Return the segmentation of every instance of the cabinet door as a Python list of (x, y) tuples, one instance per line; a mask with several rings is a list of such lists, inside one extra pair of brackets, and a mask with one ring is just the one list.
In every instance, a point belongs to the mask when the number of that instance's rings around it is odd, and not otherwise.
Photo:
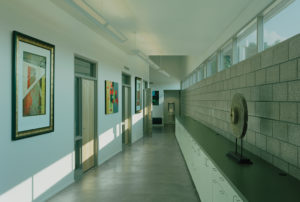
[[(215, 188), (213, 191), (213, 197), (223, 198), (222, 199), (224, 202), (225, 200), (230, 202), (234, 201), (238, 202), (242, 202), (242, 201), (238, 195), (233, 189), (229, 183), (222, 175), (213, 165), (212, 167), (211, 174), (213, 182), (213, 187), (216, 183), (217, 184), (223, 189), (221, 189), (218, 194)], [(217, 195), (219, 196), (214, 196)]]
[(197, 189), (198, 193), (201, 199), (201, 197), (203, 188), (205, 185), (203, 178), (205, 174), (204, 171), (204, 162), (202, 153), (199, 147), (199, 145), (196, 149), (195, 155), (196, 157), (194, 161), (195, 169), (195, 179), (193, 179), (195, 185)]
[(212, 202), (231, 202), (227, 194), (223, 188), (217, 181), (218, 180), (213, 180), (212, 183), (213, 187), (212, 196)]
[(207, 202), (212, 202), (212, 181), (210, 173), (211, 167), (211, 163), (207, 156), (205, 155), (203, 159), (204, 161), (203, 171), (203, 175), (202, 180), (203, 178), (203, 183), (202, 188), (203, 190), (202, 199), (203, 197), (202, 201)]

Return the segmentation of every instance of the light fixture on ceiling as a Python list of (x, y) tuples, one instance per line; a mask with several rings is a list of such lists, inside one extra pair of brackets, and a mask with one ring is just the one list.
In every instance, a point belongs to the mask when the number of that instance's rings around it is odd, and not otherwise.
[(170, 76), (165, 70), (159, 70), (159, 72), (167, 77), (171, 77)]
[(87, 3), (83, 0), (73, 0), (74, 3), (80, 8), (88, 14), (94, 19), (102, 25), (106, 25), (107, 23), (107, 21), (96, 11)]
[(106, 26), (107, 30), (111, 32), (113, 34), (122, 42), (126, 41), (127, 39), (122, 33), (109, 24), (106, 24)]
[(150, 67), (156, 70), (160, 69), (161, 68), (150, 59), (149, 58), (149, 57), (144, 54), (144, 53), (139, 50), (134, 50), (133, 53), (135, 54), (143, 60), (150, 65)]
[[(153, 62), (151, 60), (150, 62), (151, 64), (150, 65), (153, 69), (157, 70), (161, 68)], [(149, 58), (149, 60), (150, 60), (150, 59)]]
[(81, 10), (85, 16), (86, 16), (90, 19), (101, 28), (103, 29), (116, 39), (121, 42), (124, 42), (128, 40), (124, 34), (123, 34), (115, 28), (110, 24), (108, 22), (102, 15), (91, 6), (84, 0), (73, 0), (70, 2), (74, 2), (72, 4), (76, 6), (76, 8)]
[[(170, 76), (165, 70), (161, 69), (160, 71), (159, 69), (159, 72), (167, 77), (171, 77)], [(161, 55), (160, 57), (159, 55), (159, 66), (162, 67)]]

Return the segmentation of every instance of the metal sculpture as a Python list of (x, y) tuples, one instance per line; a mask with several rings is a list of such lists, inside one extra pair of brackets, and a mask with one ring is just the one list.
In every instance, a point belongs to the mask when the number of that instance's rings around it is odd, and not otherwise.
[[(231, 106), (230, 117), (232, 130), (235, 137), (235, 150), (234, 152), (230, 152), (226, 155), (228, 156), (236, 161), (241, 164), (251, 164), (253, 163), (249, 159), (244, 156), (243, 155), (243, 139), (246, 134), (248, 122), (248, 113), (247, 104), (245, 99), (242, 94), (236, 93), (238, 94), (235, 94), (232, 100)], [(241, 147), (240, 154), (238, 151), (238, 139), (240, 139), (240, 143)]]

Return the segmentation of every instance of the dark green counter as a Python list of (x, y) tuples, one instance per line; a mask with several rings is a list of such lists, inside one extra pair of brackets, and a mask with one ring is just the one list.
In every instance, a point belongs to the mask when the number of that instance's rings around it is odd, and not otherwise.
[(219, 170), (223, 174), (224, 174), (231, 184), (235, 186), (246, 199), (251, 202), (292, 202), (300, 202), (300, 181), (293, 177), (289, 176), (281, 176), (278, 174), (282, 171), (258, 157), (246, 151), (244, 154), (253, 161), (253, 165), (240, 165), (227, 157), (226, 153), (234, 150), (234, 143), (225, 138), (203, 124), (188, 117), (177, 117), (177, 119), (200, 146)]

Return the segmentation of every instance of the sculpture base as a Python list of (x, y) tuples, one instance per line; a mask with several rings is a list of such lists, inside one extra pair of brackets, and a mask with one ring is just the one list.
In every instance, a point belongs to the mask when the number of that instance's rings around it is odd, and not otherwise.
[(227, 154), (228, 158), (229, 157), (240, 164), (246, 164), (250, 165), (253, 164), (250, 159), (247, 158), (242, 156), (238, 153), (234, 152), (230, 152), (228, 153)]

